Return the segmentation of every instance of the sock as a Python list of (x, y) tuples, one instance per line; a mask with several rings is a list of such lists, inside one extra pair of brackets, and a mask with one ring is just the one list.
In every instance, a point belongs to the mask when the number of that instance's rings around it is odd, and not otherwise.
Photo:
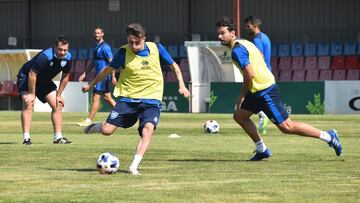
[(60, 133), (54, 133), (54, 140), (59, 140), (57, 139), (63, 138), (62, 135), (61, 131)]
[(29, 132), (25, 132), (24, 131), (23, 136), (24, 141), (26, 139), (30, 139), (30, 133)]
[(141, 155), (135, 154), (132, 164), (130, 165), (130, 169), (137, 169), (139, 165), (142, 160), (143, 157)]
[(265, 113), (262, 111), (260, 111), (259, 114), (259, 118), (266, 118), (267, 117)]
[(85, 122), (87, 123), (91, 123), (93, 121), (91, 119), (87, 118), (86, 118)]
[(89, 133), (100, 133), (101, 131), (102, 123), (97, 123), (93, 124), (90, 125), (93, 125), (89, 130), (88, 134)]
[(264, 151), (265, 153), (266, 148), (267, 148), (263, 141), (264, 140), (259, 140), (261, 141), (255, 142), (257, 152), (263, 153)]
[(329, 142), (331, 141), (331, 136), (325, 131), (321, 131), (320, 136), (319, 138), (324, 141), (328, 143)]

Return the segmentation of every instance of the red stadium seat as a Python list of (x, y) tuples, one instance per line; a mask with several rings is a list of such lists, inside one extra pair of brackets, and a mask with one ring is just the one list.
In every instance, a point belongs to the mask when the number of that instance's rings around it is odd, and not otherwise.
[(320, 71), (319, 80), (331, 80), (332, 78), (332, 70), (322, 70)]
[(319, 75), (319, 71), (317, 70), (307, 70), (306, 72), (306, 76), (305, 80), (308, 81), (318, 81)]
[(345, 56), (333, 56), (331, 64), (331, 69), (344, 69), (345, 67)]
[(278, 68), (278, 57), (271, 57), (271, 63), (270, 61), (271, 65), (272, 70), (277, 70)]
[(317, 57), (313, 56), (311, 57), (307, 57), (305, 58), (305, 62), (304, 69), (309, 70), (315, 70), (317, 67)]
[(7, 81), (3, 81), (1, 87), (2, 85), (0, 92), (0, 96), (9, 96), (14, 97), (18, 96), (18, 93), (16, 83), (14, 81), (6, 80)]
[(356, 69), (358, 68), (358, 64), (359, 60), (358, 56), (346, 56), (345, 63), (345, 68), (348, 69)]
[(291, 68), (293, 70), (303, 70), (304, 66), (304, 57), (298, 56), (296, 57), (292, 57)]
[(333, 71), (333, 75), (332, 79), (335, 80), (345, 80), (346, 76), (346, 70), (335, 70)]
[(360, 70), (356, 70), (355, 68), (354, 70), (350, 69), (352, 70), (347, 70), (346, 80), (359, 80), (360, 78)]
[(292, 71), (290, 70), (282, 70), (281, 72), (280, 70), (279, 81), (291, 81), (292, 77)]
[(326, 70), (330, 69), (330, 57), (328, 56), (322, 56), (318, 58), (318, 66), (317, 64), (318, 69), (322, 70)]
[(305, 70), (294, 70), (293, 72), (292, 81), (304, 81), (305, 79)]
[(280, 57), (279, 66), (279, 70), (289, 70), (291, 66), (291, 57)]

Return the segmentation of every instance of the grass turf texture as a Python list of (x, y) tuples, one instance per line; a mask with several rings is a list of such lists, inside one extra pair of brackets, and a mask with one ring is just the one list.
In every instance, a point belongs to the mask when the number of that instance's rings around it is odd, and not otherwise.
[[(34, 113), (33, 117), (31, 137), (33, 142), (32, 146), (22, 146), (20, 112), (0, 112), (0, 202), (176, 202), (256, 202), (260, 201), (271, 202), (357, 202), (360, 198), (360, 124), (360, 115), (323, 115), (319, 116), (309, 115), (293, 115), (292, 120), (305, 121), (321, 129), (337, 128), (343, 147), (343, 156), (337, 157), (333, 149), (328, 147), (326, 143), (319, 140), (291, 135), (284, 135), (270, 123), (268, 133), (263, 138), (274, 154), (268, 161), (248, 162), (255, 147), (248, 136), (233, 122), (231, 114), (177, 114), (163, 113), (157, 130), (150, 147), (140, 166), (141, 176), (132, 176), (126, 172), (132, 160), (135, 147), (139, 139), (136, 126), (125, 130), (119, 129), (109, 138), (97, 134), (85, 135), (82, 128), (74, 124), (84, 118), (87, 114), (73, 113), (64, 113), (63, 134), (75, 143), (71, 145), (52, 145), (52, 127), (49, 113)], [(98, 156), (106, 151), (115, 152), (121, 163), (118, 173), (111, 175), (100, 175), (95, 170), (95, 163)], [(215, 135), (205, 135), (202, 131), (203, 123), (209, 119), (216, 119), (221, 126), (220, 133)], [(103, 121), (107, 117), (107, 113), (99, 113), (96, 120)], [(174, 133), (182, 137), (172, 140), (167, 136)], [(253, 116), (254, 120), (257, 124), (257, 116)]]

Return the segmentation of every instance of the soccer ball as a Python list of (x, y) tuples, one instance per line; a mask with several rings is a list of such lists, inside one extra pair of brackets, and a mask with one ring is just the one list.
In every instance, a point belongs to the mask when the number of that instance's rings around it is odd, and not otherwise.
[(220, 129), (220, 127), (218, 123), (214, 120), (207, 120), (204, 125), (203, 128), (204, 128), (204, 132), (207, 133), (218, 133)]
[(116, 173), (120, 165), (120, 161), (119, 160), (115, 155), (108, 152), (104, 153), (102, 153), (97, 160), (96, 165), (97, 171), (101, 174), (111, 174)]

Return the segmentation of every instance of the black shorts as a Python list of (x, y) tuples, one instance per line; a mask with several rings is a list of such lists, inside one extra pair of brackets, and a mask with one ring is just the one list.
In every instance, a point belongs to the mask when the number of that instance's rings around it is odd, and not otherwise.
[(279, 87), (275, 84), (264, 90), (253, 93), (249, 91), (245, 97), (245, 98), (240, 108), (256, 113), (263, 111), (267, 116), (275, 125), (279, 125), (286, 120), (289, 116), (281, 100), (280, 95), (280, 91)]
[(156, 105), (153, 105), (140, 102), (131, 103), (129, 102), (118, 101), (116, 105), (110, 113), (108, 117), (106, 122), (110, 124), (114, 125), (118, 127), (127, 128), (132, 127), (139, 119), (139, 128), (138, 126), (139, 135), (142, 136), (142, 130), (146, 123), (152, 123), (156, 127), (159, 122), (160, 116), (160, 107)]
[[(53, 81), (49, 81), (45, 82), (41, 81), (37, 81), (36, 83), (35, 92), (37, 98), (43, 103), (47, 103), (46, 99), (45, 97), (50, 93), (53, 91), (56, 91), (57, 87)], [(28, 86), (28, 77), (24, 76), (18, 76), (17, 79), (17, 85), (19, 93), (20, 98), (21, 100), (21, 95), (25, 94), (24, 93), (29, 91)]]

